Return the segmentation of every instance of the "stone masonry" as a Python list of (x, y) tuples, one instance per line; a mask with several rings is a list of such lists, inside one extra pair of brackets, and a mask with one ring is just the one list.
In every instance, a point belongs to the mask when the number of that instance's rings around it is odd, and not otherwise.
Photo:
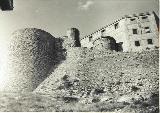
[(6, 55), (7, 60), (4, 65), (2, 63), (1, 66), (0, 75), (2, 79), (0, 81), (0, 86), (1, 84), (0, 91), (23, 92), (29, 92), (34, 90), (48, 75), (48, 73), (51, 68), (54, 64), (55, 54), (55, 39), (53, 36), (46, 32), (42, 30), (34, 28), (27, 28), (25, 29), (21, 29), (14, 32), (11, 37), (10, 40), (6, 53), (8, 53), (7, 57)]
[(147, 13), (142, 13), (130, 15), (126, 15), (120, 19), (115, 21), (113, 23), (103, 27), (94, 32), (89, 35), (85, 36), (86, 37), (81, 38), (81, 43), (82, 47), (89, 47), (87, 48), (95, 47), (95, 43), (93, 43), (97, 40), (101, 41), (102, 38), (108, 36), (109, 36), (115, 39), (117, 44), (121, 48), (123, 52), (129, 52), (134, 51), (132, 52), (138, 51), (142, 51), (159, 47), (158, 40), (159, 35), (157, 25), (158, 27), (157, 17), (154, 12), (145, 12)]
[(152, 95), (158, 93), (159, 85), (159, 80), (158, 76), (159, 74), (158, 63), (159, 59), (158, 42), (158, 31), (153, 12), (149, 12), (145, 13), (131, 15), (127, 15), (121, 19), (116, 21), (112, 24), (108, 25), (97, 31), (85, 37), (80, 40), (80, 31), (76, 28), (71, 28), (67, 30), (67, 36), (60, 38), (55, 38), (50, 34), (40, 29), (34, 28), (26, 28), (15, 31), (9, 39), (9, 44), (6, 50), (6, 58), (0, 68), (0, 77), (2, 78), (0, 81), (0, 91), (15, 92), (32, 92), (36, 94), (44, 94), (52, 96), (55, 99), (61, 99), (66, 103), (66, 99), (72, 100), (86, 105), (98, 102), (108, 102), (111, 100), (116, 103), (119, 102), (123, 102), (132, 103), (138, 100), (149, 100)]

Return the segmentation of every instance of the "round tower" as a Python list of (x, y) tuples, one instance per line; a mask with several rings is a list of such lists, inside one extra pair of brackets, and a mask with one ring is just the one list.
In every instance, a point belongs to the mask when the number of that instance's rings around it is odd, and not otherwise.
[(55, 38), (50, 34), (42, 30), (34, 28), (27, 28), (25, 29), (21, 29), (14, 32), (9, 39), (9, 45), (7, 46), (6, 53), (6, 60), (3, 65), (2, 63), (1, 65), (0, 72), (0, 91), (4, 91), (25, 92), (32, 91), (48, 76), (49, 72), (52, 67), (54, 63), (55, 51)]
[(68, 39), (67, 43), (69, 47), (80, 47), (81, 46), (80, 42), (80, 38), (79, 37), (80, 33), (78, 29), (76, 28), (71, 28), (67, 30), (67, 37), (68, 37), (67, 41)]

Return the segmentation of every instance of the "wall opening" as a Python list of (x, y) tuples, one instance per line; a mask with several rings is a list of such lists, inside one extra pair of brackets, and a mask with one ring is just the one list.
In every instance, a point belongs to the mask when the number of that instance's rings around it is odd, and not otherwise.
[(89, 42), (93, 41), (92, 40), (92, 36), (89, 36)]
[(139, 41), (135, 41), (135, 46), (140, 46), (140, 42)]
[(138, 34), (138, 33), (137, 29), (133, 29), (133, 34)]
[(118, 42), (120, 43), (116, 43), (117, 48), (116, 46), (117, 50), (117, 51), (122, 52), (123, 52), (123, 45), (122, 47), (123, 43), (124, 42)]
[(151, 31), (149, 27), (145, 27), (145, 33), (151, 33)]
[(118, 27), (118, 23), (117, 23), (114, 25), (115, 29), (118, 29), (119, 25)]
[(151, 44), (152, 46), (153, 42), (152, 39), (147, 39), (148, 44)]

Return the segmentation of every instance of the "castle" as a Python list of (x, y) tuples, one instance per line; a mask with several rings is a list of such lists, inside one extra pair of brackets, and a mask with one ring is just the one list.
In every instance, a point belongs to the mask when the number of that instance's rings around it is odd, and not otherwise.
[[(42, 30), (34, 28), (28, 28), (22, 29), (15, 31), (9, 39), (9, 45), (7, 45), (6, 53), (1, 63), (0, 77), (4, 78), (0, 80), (0, 84), (1, 86), (0, 91), (19, 91), (17, 92), (26, 91), (32, 91), (42, 83), (58, 66), (60, 64), (64, 61), (69, 61), (65, 59), (71, 60), (71, 62), (75, 62), (80, 59), (83, 59), (83, 57), (90, 56), (94, 58), (108, 56), (109, 52), (112, 57), (124, 52), (124, 54), (139, 51), (137, 52), (142, 52), (146, 50), (151, 50), (158, 49), (158, 30), (156, 21), (156, 17), (153, 11), (148, 13), (143, 13), (135, 15), (126, 16), (118, 20), (111, 24), (104, 27), (89, 35), (84, 37), (85, 38), (80, 38), (80, 31), (76, 28), (71, 28), (67, 30), (67, 35), (60, 38), (55, 38), (50, 34)], [(70, 71), (75, 71), (74, 69)], [(56, 76), (59, 77), (60, 75)]]
[[(90, 34), (80, 39), (81, 45), (81, 47), (93, 48), (102, 49), (107, 49), (113, 51), (132, 52), (141, 51), (151, 49), (158, 48), (159, 44), (158, 43), (158, 39), (159, 35), (158, 30), (158, 20), (156, 14), (153, 12), (148, 12), (144, 13), (130, 15), (126, 15), (120, 19), (117, 20), (111, 24), (105, 26)], [(79, 38), (79, 33), (78, 29), (74, 28), (71, 28), (71, 29), (67, 31), (67, 36), (64, 37), (66, 45), (73, 47), (73, 45), (75, 45), (74, 47), (80, 47)]]
[[(35, 28), (30, 28), (20, 29), (14, 32), (8, 39), (8, 45), (3, 48), (5, 52), (0, 52), (0, 54), (3, 54), (0, 59), (0, 92), (6, 92), (9, 94), (13, 94), (13, 92), (19, 93), (18, 98), (12, 95), (12, 98), (6, 99), (6, 101), (1, 101), (4, 103), (9, 101), (9, 106), (5, 105), (7, 110), (14, 104), (10, 103), (12, 99), (16, 98), (14, 105), (15, 105), (22, 110), (22, 105), (26, 108), (32, 103), (31, 99), (37, 104), (33, 107), (39, 110), (44, 107), (46, 112), (52, 106), (60, 112), (59, 106), (61, 106), (63, 111), (65, 105), (67, 106), (67, 111), (73, 110), (72, 111), (80, 112), (79, 108), (84, 109), (84, 106), (89, 106), (85, 112), (88, 111), (105, 111), (107, 107), (100, 104), (102, 108), (95, 110), (97, 105), (102, 102), (111, 105), (115, 108), (120, 103), (124, 103), (124, 109), (129, 106), (135, 103), (136, 105), (143, 102), (150, 103), (145, 105), (153, 107), (153, 105), (158, 106), (157, 97), (159, 93), (159, 69), (158, 32), (157, 16), (152, 12), (134, 15), (129, 15), (122, 18), (109, 25), (106, 26), (87, 36), (80, 38), (80, 31), (76, 28), (71, 28), (67, 30), (67, 36), (56, 38), (49, 33), (43, 30)], [(35, 93), (35, 97), (24, 98), (28, 101), (27, 102), (23, 101), (24, 99), (19, 96), (24, 93), (26, 95), (30, 93), (34, 95)], [(72, 107), (73, 104), (76, 105), (84, 105), (75, 110), (76, 106)], [(40, 100), (36, 97), (40, 94), (43, 95)], [(93, 103), (97, 103), (92, 108), (89, 107)], [(151, 107), (145, 107), (143, 108), (147, 111)], [(38, 106), (37, 103), (41, 103), (41, 106)], [(33, 106), (32, 107), (26, 110), (32, 110)], [(157, 111), (158, 107), (152, 112)], [(44, 106), (46, 102), (48, 106)], [(55, 105), (50, 105), (52, 102)], [(43, 98), (45, 102), (41, 101)], [(64, 104), (66, 103), (72, 103), (72, 104)], [(154, 104), (155, 100), (157, 103)], [(52, 101), (48, 101), (48, 99)]]
[[(80, 38), (80, 31), (76, 28), (71, 28), (67, 30), (67, 36), (56, 38), (47, 32), (36, 28), (26, 28), (15, 31), (9, 38), (9, 42), (6, 48), (4, 46), (5, 53), (0, 51), (0, 54), (3, 54), (0, 60), (0, 91), (8, 92), (1, 95), (1, 102), (3, 105), (0, 110), (5, 111), (10, 109), (18, 111), (33, 111), (36, 107), (35, 111), (44, 109), (46, 111), (56, 111), (56, 110), (64, 112), (63, 110), (80, 112), (85, 111), (101, 111), (101, 112), (113, 109), (124, 112), (129, 105), (132, 109), (130, 111), (134, 108), (141, 112), (151, 112), (158, 113), (158, 109), (159, 79), (158, 80), (159, 72), (159, 51), (157, 51), (159, 46), (158, 42), (159, 30), (159, 20), (154, 12), (143, 13), (130, 15), (126, 15), (120, 19), (112, 23), (101, 28), (87, 36)], [(0, 0), (0, 7), (2, 11), (9, 10), (13, 10), (13, 0)], [(19, 92), (18, 97), (13, 93), (11, 93), (12, 97), (8, 96), (9, 92)], [(29, 98), (26, 96), (28, 92), (32, 92), (32, 95), (29, 94)], [(64, 102), (59, 103), (59, 96)], [(25, 98), (21, 98), (24, 91), (25, 93)], [(123, 106), (118, 107), (119, 103), (123, 103)], [(39, 97), (38, 94), (48, 94)], [(110, 105), (105, 107), (106, 102)], [(69, 105), (64, 103), (74, 103)], [(6, 102), (10, 103), (6, 106)], [(91, 104), (93, 103), (99, 103), (97, 104)], [(38, 105), (40, 102), (41, 106)]]

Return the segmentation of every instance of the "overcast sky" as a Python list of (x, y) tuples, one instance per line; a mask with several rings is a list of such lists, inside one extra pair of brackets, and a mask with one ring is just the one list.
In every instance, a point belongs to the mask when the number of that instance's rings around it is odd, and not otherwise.
[(158, 9), (159, 5), (158, 0), (13, 0), (14, 2), (14, 7), (15, 7), (13, 11), (3, 11), (5, 12), (0, 11), (0, 39), (5, 38), (7, 41), (7, 38), (11, 33), (20, 28), (33, 27), (42, 29), (50, 33), (54, 36), (57, 37), (66, 35), (66, 32), (67, 28), (74, 27), (78, 28), (80, 31), (81, 36), (84, 36), (93, 32), (97, 29), (101, 27), (111, 23), (115, 20), (118, 19), (127, 14), (130, 14), (143, 12), (150, 11), (155, 11), (158, 15)]

